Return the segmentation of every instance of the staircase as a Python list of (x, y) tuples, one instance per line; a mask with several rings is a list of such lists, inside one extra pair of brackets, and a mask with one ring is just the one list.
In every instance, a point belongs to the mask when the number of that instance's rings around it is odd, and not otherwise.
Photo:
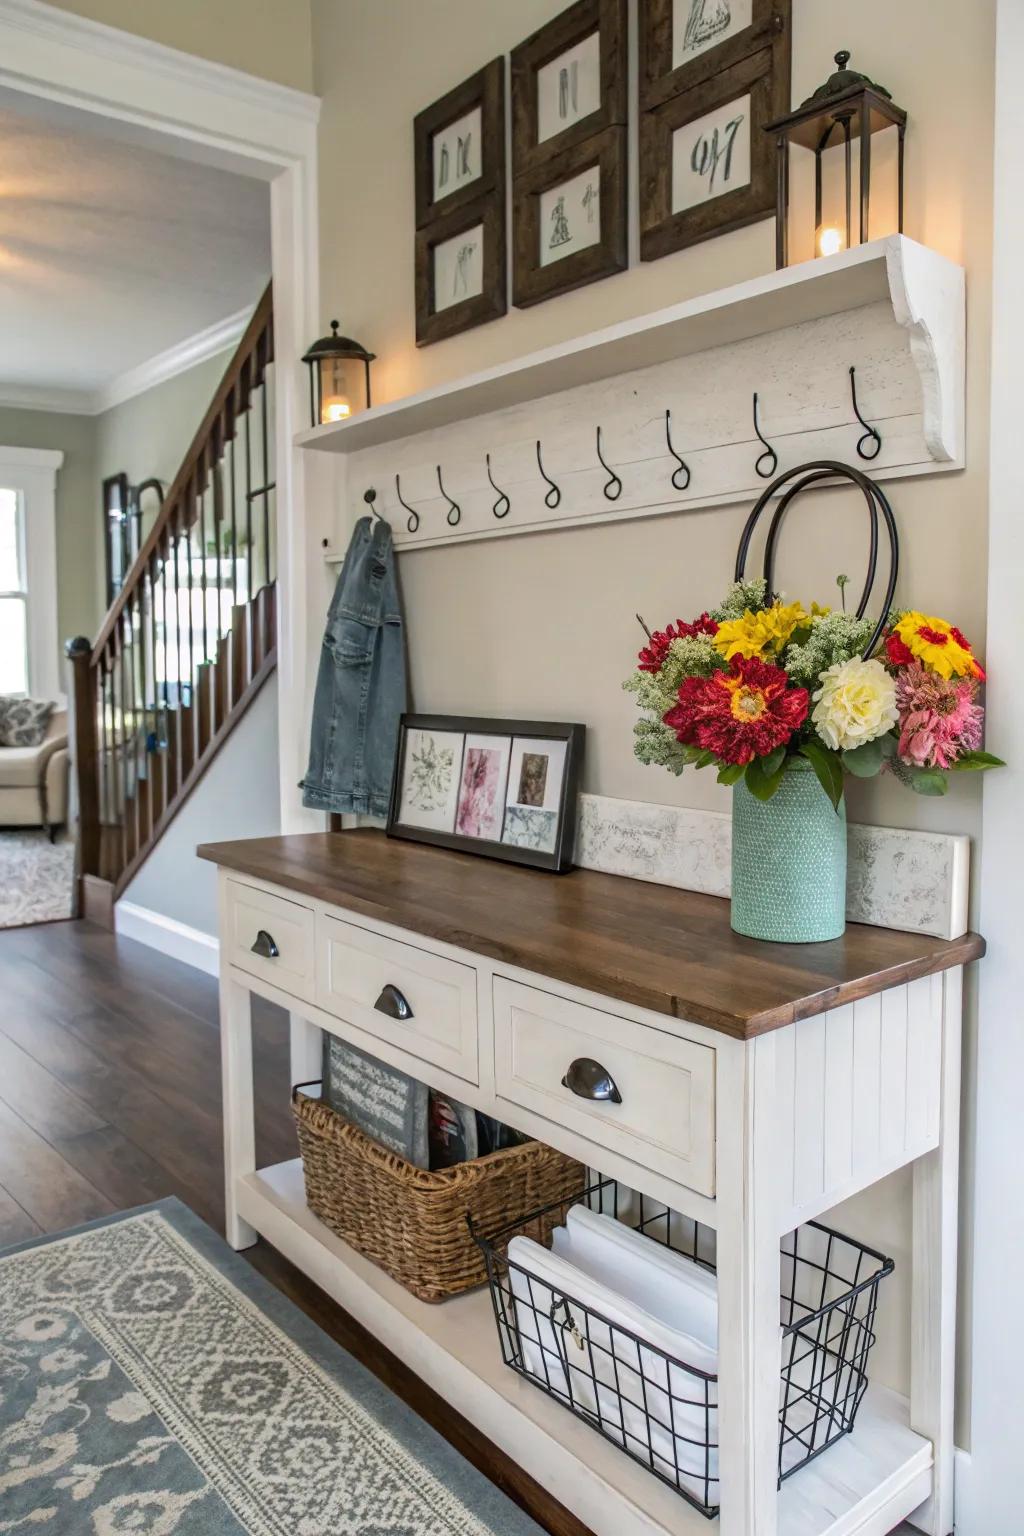
[(72, 674), (73, 740), (79, 812), (78, 860), (81, 914), (113, 926), (113, 906), (172, 821), (273, 670), (276, 662), (276, 542), (273, 458), (273, 296), (268, 286), (156, 517), (94, 642), (79, 637), (66, 646)]

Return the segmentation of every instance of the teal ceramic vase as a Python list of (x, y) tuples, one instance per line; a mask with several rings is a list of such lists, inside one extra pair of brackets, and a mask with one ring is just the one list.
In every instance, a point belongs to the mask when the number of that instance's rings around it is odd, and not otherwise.
[(741, 779), (733, 789), (731, 926), (738, 934), (781, 943), (819, 943), (840, 937), (845, 929), (847, 842), (845, 795), (837, 813), (806, 759), (790, 759), (778, 790), (769, 801), (761, 801), (751, 794)]

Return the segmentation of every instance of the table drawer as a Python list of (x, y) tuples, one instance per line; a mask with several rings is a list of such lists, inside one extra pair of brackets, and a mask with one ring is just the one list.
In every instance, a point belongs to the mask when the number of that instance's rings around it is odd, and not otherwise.
[(319, 919), (317, 997), (318, 1005), (370, 1034), (474, 1084), (479, 1080), (478, 1062), (476, 969), (325, 914)]
[(312, 1000), (314, 981), (314, 914), (312, 908), (265, 890), (229, 879), (227, 883), (228, 901), (227, 941), (230, 963), (252, 975), (266, 979), (287, 992), (303, 999)]
[[(529, 1109), (704, 1195), (715, 1194), (715, 1050), (496, 975), (494, 979), (495, 1066), (497, 1099)], [(562, 1081), (572, 1071), (578, 1093)], [(587, 1092), (604, 1092), (604, 1098), (580, 1097)]]

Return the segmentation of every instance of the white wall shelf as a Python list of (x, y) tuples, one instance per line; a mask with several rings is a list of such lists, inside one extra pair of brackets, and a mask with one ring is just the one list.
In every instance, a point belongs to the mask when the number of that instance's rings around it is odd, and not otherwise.
[[(762, 448), (753, 431), (752, 394), (758, 392), (761, 430), (777, 451), (779, 471), (812, 459), (832, 458), (857, 463), (880, 479), (963, 468), (965, 288), (963, 268), (904, 236), (893, 236), (698, 297), (297, 435), (299, 446), (334, 456), (339, 472), (337, 537), (326, 558), (335, 559), (371, 485), (402, 549), (753, 500), (766, 483), (754, 469)], [(883, 447), (875, 461), (858, 460), (856, 446), (861, 433), (851, 402), (849, 367), (855, 366), (859, 410), (881, 432)], [(692, 480), (682, 492), (672, 487), (665, 412), (671, 410), (673, 444), (690, 466)], [(602, 427), (603, 456), (624, 482), (614, 502), (603, 494), (607, 475), (596, 456), (596, 426)], [(485, 465), (488, 453), (495, 482), (512, 500), (509, 516), (497, 520)], [(542, 441), (544, 469), (562, 491), (558, 506), (548, 507), (536, 457), (536, 440)], [(451, 527), (436, 476), (442, 465), (445, 491), (460, 504), (461, 518)], [(400, 474), (402, 497), (421, 517), (413, 532), (396, 494), (395, 474)]]

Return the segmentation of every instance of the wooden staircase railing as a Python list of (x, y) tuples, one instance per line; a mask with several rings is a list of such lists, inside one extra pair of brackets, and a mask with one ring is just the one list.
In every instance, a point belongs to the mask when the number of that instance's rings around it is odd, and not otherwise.
[(272, 291), (268, 286), (94, 643), (81, 637), (68, 643), (79, 825), (78, 863), (84, 914), (104, 918), (166, 829), (276, 665), (276, 541), (273, 454), (273, 334)]

